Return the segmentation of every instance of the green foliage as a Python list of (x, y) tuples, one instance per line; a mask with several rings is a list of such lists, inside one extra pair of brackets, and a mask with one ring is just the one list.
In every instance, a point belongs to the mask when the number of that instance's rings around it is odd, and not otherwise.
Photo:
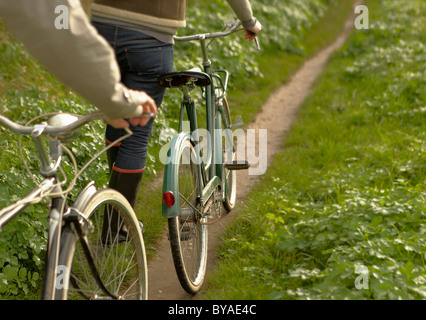
[[(295, 124), (285, 143), (286, 150), (278, 155), (273, 165), (243, 211), (242, 216), (229, 232), (221, 251), (221, 266), (217, 276), (210, 280), (211, 291), (207, 298), (237, 299), (426, 299), (425, 183), (426, 179), (425, 134), (426, 50), (424, 45), (426, 5), (421, 1), (388, 1), (367, 1), (370, 12), (370, 30), (354, 30), (346, 46), (339, 51), (302, 108), (299, 121)], [(361, 275), (356, 271), (359, 266), (367, 267), (368, 289), (356, 289), (355, 280)]]

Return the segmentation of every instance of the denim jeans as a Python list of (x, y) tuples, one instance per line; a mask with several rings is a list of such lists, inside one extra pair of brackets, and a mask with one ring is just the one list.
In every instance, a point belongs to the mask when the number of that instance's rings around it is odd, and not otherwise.
[[(173, 45), (168, 43), (161, 42), (156, 39), (137, 31), (122, 28), (107, 24), (93, 22), (93, 24), (101, 35), (109, 42), (115, 52), (121, 73), (121, 80), (124, 85), (131, 89), (144, 91), (154, 99), (158, 107), (161, 105), (164, 96), (165, 88), (158, 86), (156, 82), (159, 75), (164, 73), (171, 72), (173, 68)], [(152, 128), (154, 119), (151, 119), (146, 126), (129, 126), (134, 134), (121, 142), (115, 162), (114, 167), (117, 171), (134, 172), (139, 172), (145, 169), (148, 150), (148, 143)], [(107, 125), (105, 136), (107, 142), (112, 142), (126, 133), (123, 129), (116, 129)]]

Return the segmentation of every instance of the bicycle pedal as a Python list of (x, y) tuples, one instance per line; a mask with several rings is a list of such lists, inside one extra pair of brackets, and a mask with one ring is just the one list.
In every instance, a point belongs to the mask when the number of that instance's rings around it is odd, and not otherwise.
[(229, 128), (233, 130), (241, 127), (245, 125), (244, 124), (242, 121), (242, 117), (240, 116), (236, 116), (235, 119), (235, 124), (232, 124)]
[(229, 170), (242, 170), (247, 169), (251, 166), (250, 165), (247, 160), (243, 161), (234, 160), (232, 163), (225, 163), (225, 168)]

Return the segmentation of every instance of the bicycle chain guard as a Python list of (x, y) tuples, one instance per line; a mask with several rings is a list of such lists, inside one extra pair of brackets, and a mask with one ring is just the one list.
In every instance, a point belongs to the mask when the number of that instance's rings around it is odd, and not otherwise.
[[(199, 217), (199, 223), (202, 225), (209, 225), (214, 223), (220, 220), (222, 216), (222, 207), (221, 202), (217, 199), (219, 199), (219, 193), (216, 189), (213, 193), (210, 198), (207, 202), (203, 210), (203, 217)], [(205, 218), (206, 220), (204, 223), (201, 219), (201, 218)]]

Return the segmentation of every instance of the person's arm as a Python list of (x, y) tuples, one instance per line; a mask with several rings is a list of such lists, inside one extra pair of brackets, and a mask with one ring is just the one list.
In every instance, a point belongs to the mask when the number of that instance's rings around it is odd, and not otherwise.
[(227, 1), (241, 22), (245, 30), (246, 38), (251, 40), (255, 38), (259, 34), (261, 30), (261, 25), (253, 15), (252, 9), (250, 4), (248, 0), (227, 0)]
[[(113, 50), (90, 23), (78, 0), (0, 0), (0, 17), (5, 23), (7, 27), (26, 47), (30, 53), (64, 84), (77, 92), (102, 111), (108, 120), (126, 118), (139, 117), (142, 113), (157, 112), (156, 104), (146, 93), (129, 90), (120, 81), (120, 71)], [(68, 28), (57, 28), (61, 24), (66, 27), (66, 18), (68, 18)]]

